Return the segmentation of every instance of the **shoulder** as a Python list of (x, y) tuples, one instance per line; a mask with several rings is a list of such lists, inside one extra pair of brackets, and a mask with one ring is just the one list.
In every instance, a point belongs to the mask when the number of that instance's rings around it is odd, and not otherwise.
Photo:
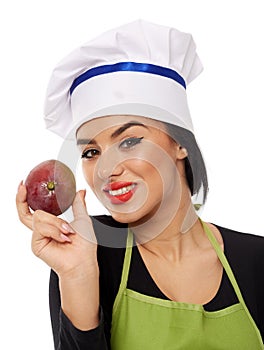
[(91, 217), (98, 242), (97, 256), (100, 273), (100, 301), (103, 307), (105, 318), (111, 319), (111, 310), (120, 284), (124, 259), (127, 235), (127, 224), (122, 224), (114, 220), (111, 216), (103, 215), (99, 216), (95, 216)]
[(96, 216), (91, 216), (96, 237), (97, 237), (98, 245), (103, 247), (112, 248), (123, 248), (126, 246), (127, 232), (127, 224), (120, 223), (114, 220), (111, 216), (105, 215), (98, 215)]
[(264, 267), (264, 237), (260, 235), (236, 231), (231, 229), (222, 227), (215, 225), (219, 230), (222, 235), (224, 243), (224, 249), (225, 255), (233, 272), (247, 306), (251, 314), (262, 334), (264, 334), (263, 321), (264, 299), (263, 301), (264, 285), (264, 273), (263, 275)]
[(105, 272), (108, 274), (113, 271), (117, 271), (122, 270), (123, 260), (124, 259), (127, 236), (127, 224), (123, 224), (116, 221), (110, 216), (106, 215), (100, 215), (91, 217), (93, 224), (94, 229), (98, 244), (97, 254), (98, 258), (98, 262), (100, 269), (101, 273)]
[(264, 266), (264, 258), (263, 260), (264, 252), (264, 236), (244, 232), (240, 232), (232, 229), (219, 226), (215, 225), (221, 233), (223, 239), (225, 252), (226, 256), (233, 261), (237, 261), (242, 265), (246, 264), (255, 265), (253, 266), (260, 265)]
[(258, 247), (263, 249), (264, 245), (264, 236), (253, 234), (251, 233), (241, 232), (228, 228), (223, 227), (218, 225), (215, 225), (219, 230), (224, 240), (229, 242), (227, 243), (238, 244), (242, 247), (246, 248), (248, 245)]

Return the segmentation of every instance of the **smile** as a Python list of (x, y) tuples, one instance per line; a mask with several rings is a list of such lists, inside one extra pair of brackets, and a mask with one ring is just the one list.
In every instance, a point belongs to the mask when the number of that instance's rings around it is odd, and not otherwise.
[(109, 190), (108, 193), (113, 196), (116, 196), (121, 195), (127, 193), (133, 189), (133, 187), (134, 189), (136, 185), (134, 184), (132, 184), (132, 185), (120, 188), (121, 189), (115, 190)]
[(121, 204), (128, 201), (133, 195), (135, 191), (136, 187), (136, 183), (118, 182), (117, 182), (109, 184), (103, 190), (106, 194), (113, 204)]

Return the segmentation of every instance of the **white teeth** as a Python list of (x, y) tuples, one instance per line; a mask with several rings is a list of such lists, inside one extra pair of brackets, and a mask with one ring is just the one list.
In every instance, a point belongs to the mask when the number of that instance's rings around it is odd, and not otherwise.
[(132, 190), (135, 186), (135, 184), (132, 184), (132, 185), (120, 188), (121, 189), (115, 190), (109, 190), (109, 194), (113, 196), (116, 196), (124, 194)]

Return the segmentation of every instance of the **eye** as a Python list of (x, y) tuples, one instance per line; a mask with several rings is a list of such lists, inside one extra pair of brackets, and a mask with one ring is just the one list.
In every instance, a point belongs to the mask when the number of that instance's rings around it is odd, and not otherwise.
[(138, 138), (132, 137), (126, 139), (120, 143), (119, 148), (124, 149), (129, 149), (140, 143), (141, 143), (141, 142), (143, 138), (143, 137)]
[(81, 158), (84, 159), (84, 158), (87, 159), (93, 159), (97, 156), (99, 155), (99, 151), (96, 149), (90, 149), (86, 150), (82, 153)]

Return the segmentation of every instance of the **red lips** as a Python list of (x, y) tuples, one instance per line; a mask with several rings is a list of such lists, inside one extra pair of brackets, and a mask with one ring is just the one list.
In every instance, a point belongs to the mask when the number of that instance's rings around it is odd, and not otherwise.
[(133, 184), (133, 182), (127, 182), (122, 181), (118, 182), (113, 182), (106, 185), (103, 190), (106, 191), (113, 190), (117, 190), (124, 187), (127, 187)]
[(121, 204), (128, 201), (133, 195), (135, 191), (136, 187), (136, 183), (120, 181), (121, 182), (113, 182), (106, 185), (103, 190), (106, 194), (110, 200), (112, 204)]

